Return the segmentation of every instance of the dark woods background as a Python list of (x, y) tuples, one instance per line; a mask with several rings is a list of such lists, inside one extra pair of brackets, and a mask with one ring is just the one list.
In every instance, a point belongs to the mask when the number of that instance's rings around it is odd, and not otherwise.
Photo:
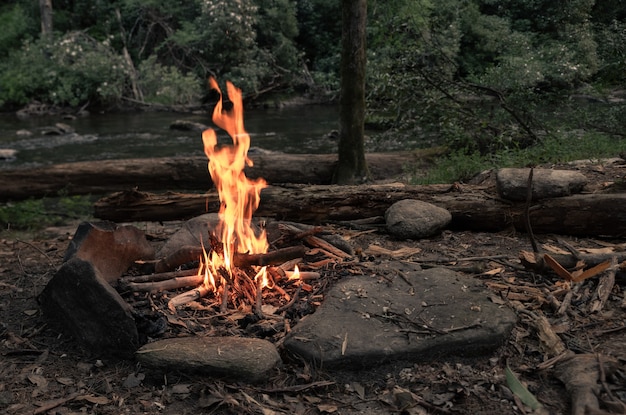
[[(366, 101), (368, 127), (392, 132), (397, 136), (436, 133), (436, 139), (465, 152), (489, 153), (506, 147), (528, 147), (554, 131), (550, 124), (555, 118), (583, 128), (600, 127), (606, 132), (620, 134), (624, 105), (609, 105), (600, 112), (576, 113), (582, 104), (593, 102), (619, 104), (618, 95), (626, 77), (626, 3), (618, 0), (440, 0), (368, 0)], [(241, 0), (235, 1), (105, 0), (14, 0), (0, 7), (0, 109), (11, 112), (34, 101), (53, 106), (109, 109), (127, 105), (193, 106), (209, 99), (206, 78), (229, 79), (244, 91), (247, 103), (274, 103), (295, 96), (326, 102), (338, 100), (341, 45), (341, 0)]]

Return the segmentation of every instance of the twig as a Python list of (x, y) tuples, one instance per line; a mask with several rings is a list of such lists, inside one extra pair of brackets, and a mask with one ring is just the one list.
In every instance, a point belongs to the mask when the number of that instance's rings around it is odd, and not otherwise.
[(301, 284), (297, 287), (296, 291), (290, 301), (281, 307), (276, 310), (274, 314), (279, 314), (287, 310), (295, 303), (298, 298), (302, 288)]
[(80, 396), (80, 392), (75, 392), (65, 397), (49, 401), (33, 411), (33, 415), (42, 414), (48, 411), (75, 399)]
[(534, 169), (531, 165), (530, 169), (527, 182), (527, 194), (524, 215), (525, 222), (525, 226), (529, 236), (530, 242), (532, 246), (533, 251), (535, 254), (539, 252), (535, 237), (534, 236), (530, 220), (530, 207), (532, 200), (532, 193), (533, 175)]

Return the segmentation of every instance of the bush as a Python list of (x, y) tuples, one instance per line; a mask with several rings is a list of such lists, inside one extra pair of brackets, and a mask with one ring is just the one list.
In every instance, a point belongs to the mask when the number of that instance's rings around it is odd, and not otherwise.
[(201, 95), (202, 89), (200, 81), (193, 73), (183, 74), (175, 67), (169, 66), (164, 66), (156, 62), (156, 56), (152, 55), (147, 59), (141, 62), (138, 69), (138, 85), (142, 92), (145, 102), (166, 105), (183, 105), (198, 104)]
[(0, 84), (0, 105), (10, 104), (22, 105), (34, 100), (61, 106), (77, 106), (89, 102), (93, 104), (105, 104), (119, 100), (123, 96), (128, 72), (123, 59), (112, 50), (107, 41), (99, 42), (81, 32), (71, 32), (58, 39), (48, 41), (44, 39), (25, 43), (21, 50), (15, 52), (1, 65)]

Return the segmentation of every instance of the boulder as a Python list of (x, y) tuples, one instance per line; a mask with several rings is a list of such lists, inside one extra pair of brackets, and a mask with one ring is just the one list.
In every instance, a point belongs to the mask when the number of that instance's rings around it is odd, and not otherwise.
[(429, 203), (411, 199), (405, 199), (395, 203), (386, 210), (385, 214), (386, 226), (389, 233), (397, 239), (418, 239), (432, 236), (437, 234), (451, 222), (452, 216), (450, 212), (445, 209), (441, 208)]

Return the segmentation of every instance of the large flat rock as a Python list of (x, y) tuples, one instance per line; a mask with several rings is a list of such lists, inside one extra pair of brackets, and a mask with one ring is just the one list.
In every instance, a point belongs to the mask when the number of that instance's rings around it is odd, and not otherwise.
[(391, 282), (377, 275), (366, 275), (348, 278), (336, 284), (328, 293), (323, 303), (315, 313), (307, 317), (294, 327), (285, 340), (284, 345), (286, 349), (305, 359), (320, 364), (326, 369), (339, 368), (357, 369), (393, 361), (424, 361), (455, 356), (477, 356), (489, 354), (503, 343), (516, 321), (516, 314), (509, 307), (493, 304), (488, 298), (488, 293), (479, 281), (444, 268), (421, 270), (418, 265), (405, 262), (394, 261), (381, 264), (378, 269), (385, 267), (396, 270), (404, 275), (407, 281), (397, 277)]

